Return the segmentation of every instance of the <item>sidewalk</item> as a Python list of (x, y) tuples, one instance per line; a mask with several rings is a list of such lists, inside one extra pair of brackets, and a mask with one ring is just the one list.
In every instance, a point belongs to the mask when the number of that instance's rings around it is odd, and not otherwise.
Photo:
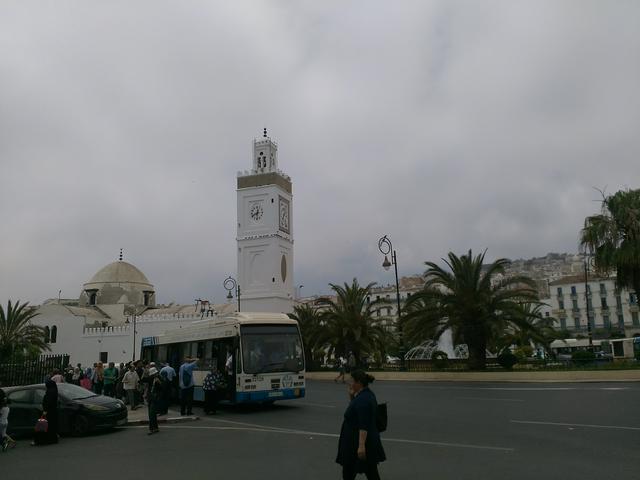
[[(181, 416), (179, 411), (170, 409), (167, 415), (158, 416), (158, 424), (169, 424), (191, 422), (199, 420), (199, 417), (194, 415), (190, 416)], [(141, 405), (136, 410), (132, 411), (128, 409), (128, 418), (127, 425), (131, 426), (148, 425), (148, 410), (146, 405)]]
[[(484, 382), (516, 382), (521, 383), (552, 382), (631, 382), (640, 381), (640, 369), (633, 370), (583, 371), (540, 371), (536, 372), (526, 371), (470, 372), (379, 372), (372, 371), (368, 372), (379, 381), (418, 381), (422, 382), (435, 381)], [(331, 381), (337, 376), (337, 372), (306, 372), (306, 378), (310, 380), (320, 380)]]

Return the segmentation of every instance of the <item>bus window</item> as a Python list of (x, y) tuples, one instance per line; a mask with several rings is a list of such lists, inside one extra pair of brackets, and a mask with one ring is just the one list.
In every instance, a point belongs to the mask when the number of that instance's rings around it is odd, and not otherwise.
[(158, 345), (158, 350), (156, 360), (163, 363), (168, 361), (167, 353), (167, 345), (160, 345), (159, 347)]
[(293, 371), (298, 372), (304, 369), (304, 362), (301, 342), (297, 326), (289, 325), (249, 325), (241, 327), (243, 364), (245, 373), (250, 373), (254, 374)]
[(213, 340), (209, 340), (205, 342), (204, 354), (201, 358), (203, 359), (202, 366), (207, 369), (211, 369), (213, 364), (217, 363), (213, 351)]

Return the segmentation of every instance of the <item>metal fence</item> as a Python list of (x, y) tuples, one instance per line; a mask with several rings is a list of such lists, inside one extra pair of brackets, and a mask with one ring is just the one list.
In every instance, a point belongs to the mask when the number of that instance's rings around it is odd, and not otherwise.
[(32, 359), (3, 359), (3, 363), (0, 363), (0, 385), (4, 387), (43, 383), (46, 376), (50, 374), (54, 369), (62, 370), (68, 366), (70, 356), (65, 354), (44, 354)]

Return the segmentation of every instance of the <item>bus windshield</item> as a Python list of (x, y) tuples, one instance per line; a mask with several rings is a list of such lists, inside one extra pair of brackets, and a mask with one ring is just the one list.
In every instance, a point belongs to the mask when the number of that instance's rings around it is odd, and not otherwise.
[(263, 373), (286, 372), (290, 371), (298, 372), (304, 369), (304, 360), (302, 346), (298, 329), (296, 325), (246, 325), (241, 327), (244, 372), (254, 374)]

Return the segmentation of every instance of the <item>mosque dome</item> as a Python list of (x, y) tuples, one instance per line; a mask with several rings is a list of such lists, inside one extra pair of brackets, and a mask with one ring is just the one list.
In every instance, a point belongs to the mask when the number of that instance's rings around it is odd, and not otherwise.
[(84, 285), (79, 301), (80, 305), (112, 305), (119, 304), (145, 306), (155, 306), (155, 293), (154, 288), (142, 271), (130, 263), (121, 260), (109, 264), (101, 269)]

